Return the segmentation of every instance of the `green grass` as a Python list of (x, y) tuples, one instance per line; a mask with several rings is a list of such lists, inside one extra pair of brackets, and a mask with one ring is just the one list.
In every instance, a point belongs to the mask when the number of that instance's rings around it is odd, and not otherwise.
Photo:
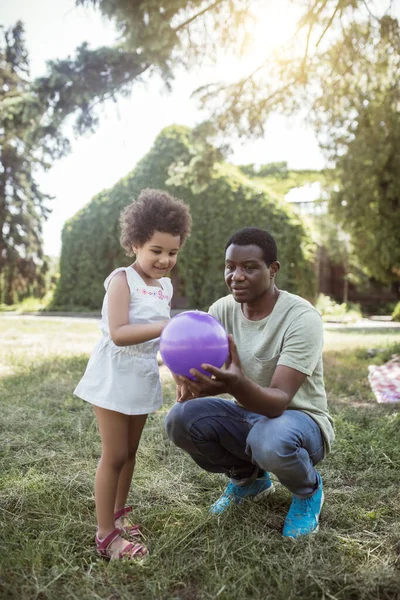
[(53, 291), (49, 290), (43, 298), (28, 297), (20, 302), (12, 305), (0, 304), (0, 313), (15, 312), (20, 313), (39, 312), (47, 309), (48, 305), (51, 303), (53, 296)]
[[(6, 599), (110, 599), (159, 599), (180, 600), (249, 598), (279, 600), (392, 600), (400, 598), (400, 406), (377, 405), (366, 380), (368, 364), (384, 362), (394, 352), (400, 352), (400, 335), (394, 331), (327, 331), (325, 357), (326, 384), (332, 413), (336, 420), (337, 440), (330, 456), (320, 465), (326, 496), (319, 534), (294, 542), (281, 537), (281, 527), (291, 499), (282, 485), (264, 504), (247, 503), (217, 520), (208, 516), (208, 505), (219, 495), (225, 480), (220, 476), (205, 473), (166, 439), (162, 421), (173, 400), (172, 380), (164, 378), (165, 407), (150, 418), (142, 438), (131, 496), (137, 518), (144, 525), (152, 557), (142, 564), (108, 564), (95, 556), (93, 542), (95, 528), (93, 478), (101, 446), (90, 406), (71, 395), (98, 334), (97, 324), (91, 321), (10, 318), (0, 318), (0, 392), (1, 404), (0, 439), (0, 597)], [(372, 358), (367, 357), (369, 348), (382, 349)]]

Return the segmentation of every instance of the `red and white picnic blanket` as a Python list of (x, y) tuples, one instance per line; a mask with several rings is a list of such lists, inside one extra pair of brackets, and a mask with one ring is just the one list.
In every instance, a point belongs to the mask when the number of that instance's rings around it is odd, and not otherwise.
[(381, 366), (372, 365), (368, 366), (368, 379), (375, 395), (378, 403), (391, 403), (400, 402), (400, 355), (396, 355), (389, 361)]

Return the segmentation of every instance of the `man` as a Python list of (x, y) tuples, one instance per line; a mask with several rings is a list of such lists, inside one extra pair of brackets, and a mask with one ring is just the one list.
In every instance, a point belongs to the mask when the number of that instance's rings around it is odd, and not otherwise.
[[(323, 328), (320, 316), (310, 303), (300, 297), (278, 289), (274, 281), (280, 268), (275, 240), (268, 232), (258, 228), (249, 227), (238, 231), (228, 241), (225, 248), (225, 281), (232, 294), (216, 301), (208, 311), (221, 322), (229, 334), (230, 356), (225, 369), (202, 365), (211, 375), (211, 379), (195, 369), (191, 371), (197, 381), (181, 378), (178, 387), (178, 402), (167, 416), (166, 427), (169, 438), (177, 445), (189, 453), (198, 465), (210, 472), (223, 472), (231, 479), (222, 495), (211, 507), (211, 513), (220, 514), (231, 505), (240, 503), (247, 498), (258, 499), (269, 494), (273, 488), (269, 471), (292, 493), (292, 502), (283, 527), (283, 536), (294, 538), (316, 531), (323, 502), (322, 478), (314, 468), (329, 450), (334, 437), (332, 420), (328, 412), (322, 368)], [(224, 393), (232, 395), (235, 401), (212, 397)]]

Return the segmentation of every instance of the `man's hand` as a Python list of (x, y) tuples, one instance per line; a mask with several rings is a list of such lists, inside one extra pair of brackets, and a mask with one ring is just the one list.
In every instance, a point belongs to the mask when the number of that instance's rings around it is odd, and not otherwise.
[(191, 369), (190, 373), (195, 377), (195, 381), (188, 378), (181, 378), (186, 385), (185, 392), (177, 401), (182, 402), (187, 399), (219, 395), (223, 393), (229, 393), (233, 395), (234, 389), (237, 382), (244, 376), (236, 346), (231, 335), (229, 335), (229, 355), (225, 369), (219, 369), (206, 363), (200, 366), (212, 375), (210, 377), (195, 369)]

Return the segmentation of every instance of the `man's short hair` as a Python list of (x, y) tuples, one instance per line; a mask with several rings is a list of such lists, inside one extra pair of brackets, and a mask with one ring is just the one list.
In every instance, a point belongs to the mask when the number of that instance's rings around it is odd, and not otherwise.
[(242, 246), (253, 245), (260, 247), (263, 253), (263, 258), (268, 267), (272, 263), (278, 260), (277, 255), (277, 247), (274, 237), (265, 230), (255, 227), (246, 227), (235, 232), (229, 239), (225, 247), (225, 252), (231, 244)]

